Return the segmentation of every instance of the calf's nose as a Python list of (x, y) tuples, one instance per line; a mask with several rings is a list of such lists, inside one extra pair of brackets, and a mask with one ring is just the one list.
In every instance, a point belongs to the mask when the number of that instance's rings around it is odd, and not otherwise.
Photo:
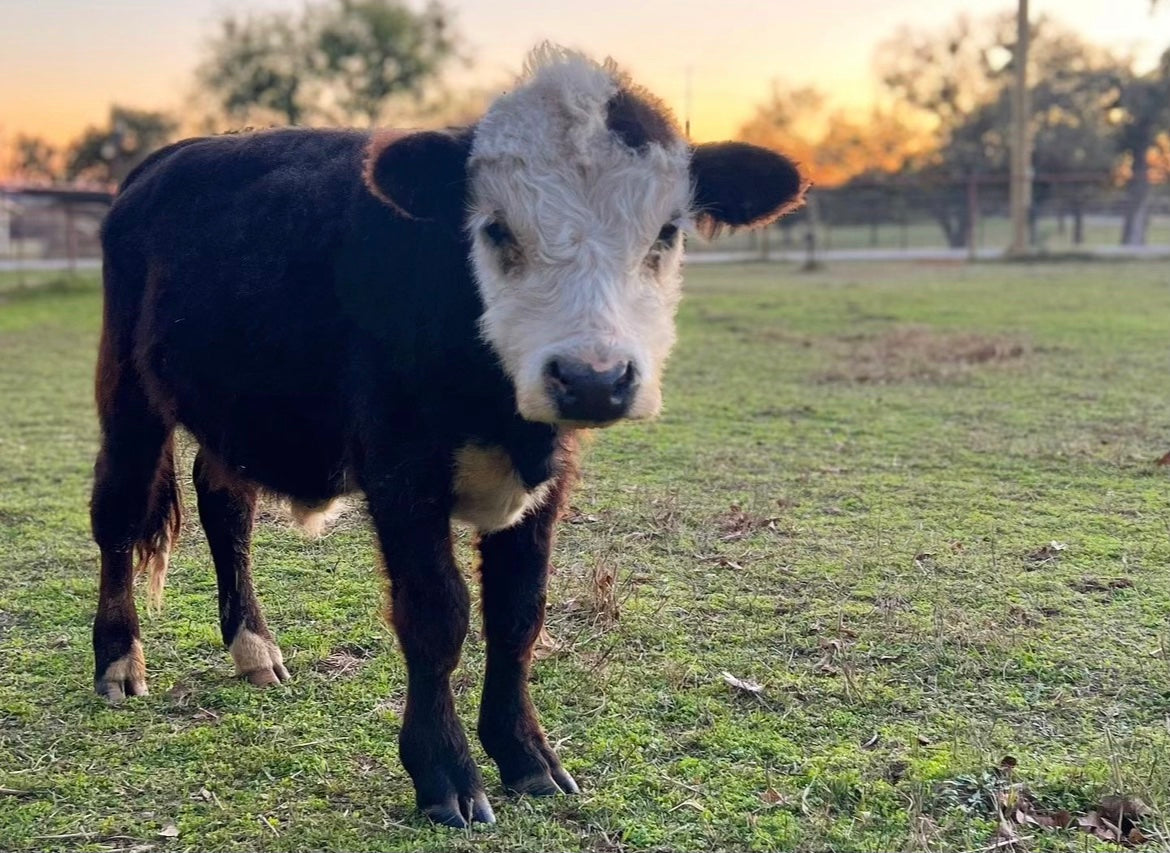
[(624, 361), (601, 371), (583, 361), (567, 358), (554, 358), (545, 364), (544, 373), (546, 383), (562, 420), (603, 423), (621, 419), (629, 410), (637, 384), (637, 370), (632, 362)]

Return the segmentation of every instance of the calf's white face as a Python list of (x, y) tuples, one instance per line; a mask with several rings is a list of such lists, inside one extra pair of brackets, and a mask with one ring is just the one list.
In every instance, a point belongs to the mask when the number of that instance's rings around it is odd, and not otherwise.
[[(798, 201), (804, 186), (795, 168), (780, 155), (741, 144), (690, 147), (665, 109), (608, 61), (601, 65), (573, 52), (544, 46), (533, 53), (515, 90), (498, 98), (466, 138), (447, 142), (443, 171), (462, 166), (462, 174), (429, 196), (403, 173), (419, 170), (422, 137), (443, 137), (439, 134), (416, 134), (371, 150), (366, 179), (375, 193), (408, 212), (439, 210), (443, 194), (458, 184), (462, 220), (470, 245), (470, 263), (484, 306), (479, 328), (514, 385), (518, 413), (529, 421), (581, 425), (654, 417), (661, 409), (661, 375), (676, 336), (674, 318), (681, 291), (682, 234), (693, 225), (712, 230), (722, 225), (755, 225), (769, 222)], [(395, 157), (396, 148), (416, 152)]]

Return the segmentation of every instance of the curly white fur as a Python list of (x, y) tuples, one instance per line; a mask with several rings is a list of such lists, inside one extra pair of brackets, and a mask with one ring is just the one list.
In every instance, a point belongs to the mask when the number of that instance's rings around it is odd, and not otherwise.
[[(629, 359), (641, 378), (628, 417), (641, 418), (656, 416), (661, 406), (660, 376), (675, 339), (674, 318), (681, 287), (682, 238), (650, 264), (647, 258), (664, 224), (686, 225), (691, 199), (688, 144), (679, 134), (666, 145), (653, 144), (635, 152), (606, 126), (607, 101), (629, 82), (612, 61), (597, 63), (578, 53), (547, 45), (532, 51), (516, 89), (498, 98), (477, 125), (470, 161), (471, 193), (468, 227), (473, 241), (472, 262), (485, 307), (480, 328), (515, 384), (519, 414), (530, 420), (554, 422), (558, 414), (544, 384), (543, 369), (551, 358), (575, 358), (602, 369)], [(523, 262), (506, 273), (481, 229), (494, 219), (502, 219), (518, 241)]]

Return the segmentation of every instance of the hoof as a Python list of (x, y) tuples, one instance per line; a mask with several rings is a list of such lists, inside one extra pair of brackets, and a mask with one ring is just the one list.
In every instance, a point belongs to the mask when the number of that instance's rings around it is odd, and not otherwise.
[(273, 640), (241, 627), (230, 645), (230, 652), (235, 663), (236, 674), (246, 678), (253, 686), (262, 688), (276, 685), (289, 680), (289, 674), (283, 663), (282, 655), (279, 648)]
[(484, 792), (480, 791), (471, 796), (428, 806), (422, 808), (423, 814), (434, 823), (451, 828), (465, 829), (473, 823), (494, 824), (497, 820)]
[(128, 696), (140, 696), (148, 694), (143, 650), (139, 640), (134, 639), (128, 652), (105, 668), (105, 672), (95, 680), (95, 692), (111, 703), (118, 703)]
[(575, 795), (580, 793), (579, 787), (575, 781), (563, 768), (555, 767), (546, 772), (536, 773), (513, 782), (505, 782), (504, 787), (508, 792), (519, 795), (542, 796), (553, 796), (561, 794)]

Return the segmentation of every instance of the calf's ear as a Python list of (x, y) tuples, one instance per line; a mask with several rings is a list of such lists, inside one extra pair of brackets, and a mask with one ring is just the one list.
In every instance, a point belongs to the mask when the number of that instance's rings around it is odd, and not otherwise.
[(690, 164), (696, 220), (700, 230), (708, 236), (715, 235), (723, 227), (762, 227), (801, 205), (808, 183), (789, 159), (780, 154), (761, 147), (739, 142), (721, 142), (698, 145), (692, 148)]
[(462, 224), (467, 188), (467, 165), (471, 144), (471, 132), (425, 131), (404, 134), (392, 131), (381, 131), (373, 135), (367, 150), (364, 172), (365, 184), (375, 196), (409, 218), (437, 221), (453, 225)]

